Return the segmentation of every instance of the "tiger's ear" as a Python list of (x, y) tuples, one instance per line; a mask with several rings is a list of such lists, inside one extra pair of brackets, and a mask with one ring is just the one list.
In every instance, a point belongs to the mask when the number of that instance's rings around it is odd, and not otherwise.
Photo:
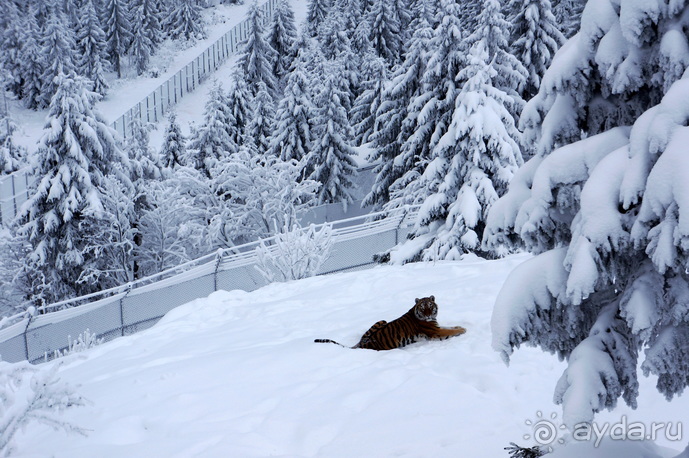
[(430, 296), (431, 301), (435, 301), (435, 299), (433, 295)]
[(419, 298), (415, 298), (415, 303), (419, 304), (417, 303), (421, 300)]

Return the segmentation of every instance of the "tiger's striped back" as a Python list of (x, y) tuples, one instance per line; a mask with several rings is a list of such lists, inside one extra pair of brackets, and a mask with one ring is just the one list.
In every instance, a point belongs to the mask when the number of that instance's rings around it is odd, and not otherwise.
[[(465, 333), (465, 329), (459, 326), (447, 328), (439, 327), (436, 320), (438, 308), (433, 295), (429, 297), (415, 300), (415, 306), (399, 318), (389, 323), (383, 320), (376, 323), (362, 336), (358, 344), (351, 348), (360, 348), (376, 350), (388, 350), (405, 346), (423, 339), (444, 339)], [(340, 344), (329, 339), (315, 339), (316, 343), (333, 343)]]
[(403, 347), (423, 339), (432, 337), (438, 326), (436, 321), (437, 309), (433, 296), (416, 300), (415, 306), (399, 318), (389, 323), (380, 321), (373, 325), (362, 337), (360, 341), (354, 348), (362, 348), (378, 350), (386, 350)]

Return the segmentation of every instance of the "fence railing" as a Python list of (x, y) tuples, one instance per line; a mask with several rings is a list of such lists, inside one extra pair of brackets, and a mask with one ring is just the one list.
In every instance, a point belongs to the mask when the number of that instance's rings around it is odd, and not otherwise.
[[(239, 49), (239, 45), (247, 39), (250, 28), (249, 20), (244, 20), (234, 27), (184, 67), (144, 98), (119, 117), (112, 125), (125, 139), (130, 131), (130, 123), (135, 116), (146, 122), (157, 122), (162, 119), (169, 107), (175, 104), (188, 93), (194, 91), (200, 83), (222, 63)], [(269, 0), (262, 5), (264, 22), (270, 22), (278, 0)]]
[[(134, 333), (152, 326), (170, 310), (189, 301), (206, 296), (219, 289), (252, 291), (268, 283), (255, 267), (257, 260), (255, 249), (261, 241), (257, 241), (215, 253), (155, 275), (115, 288), (46, 306), (40, 309), (6, 318), (0, 324), (0, 352), (0, 358), (5, 361), (14, 362), (25, 360), (36, 362), (58, 350), (66, 349), (69, 335), (75, 337), (87, 330), (107, 340)], [(333, 242), (330, 254), (317, 273), (318, 275), (359, 269), (374, 264), (373, 255), (390, 249), (406, 238), (417, 212), (418, 207), (408, 207), (390, 214), (378, 213), (333, 222)]]
[(0, 226), (8, 225), (18, 212), (22, 204), (28, 200), (30, 186), (33, 182), (33, 177), (29, 174), (28, 169), (23, 169), (6, 175), (0, 176)]
[[(234, 53), (238, 50), (240, 45), (247, 39), (250, 28), (250, 23), (246, 19), (236, 25), (224, 35), (166, 81), (116, 119), (111, 125), (124, 139), (131, 133), (131, 121), (136, 117), (147, 122), (159, 122), (172, 105), (176, 104), (187, 94), (195, 90), (209, 74), (213, 72)], [(19, 208), (29, 197), (29, 188), (34, 180), (28, 169), (23, 169), (12, 174), (0, 177), (0, 226), (9, 224), (17, 213)], [(262, 5), (264, 21), (268, 23), (272, 18), (275, 9), (279, 0), (269, 0)]]

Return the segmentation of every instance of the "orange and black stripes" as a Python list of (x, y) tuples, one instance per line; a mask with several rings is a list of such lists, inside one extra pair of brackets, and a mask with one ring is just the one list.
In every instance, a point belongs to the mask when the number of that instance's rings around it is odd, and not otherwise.
[[(351, 348), (361, 348), (377, 350), (386, 350), (403, 347), (423, 339), (444, 339), (465, 333), (465, 329), (459, 326), (448, 328), (439, 327), (436, 321), (437, 306), (432, 295), (431, 297), (416, 300), (415, 306), (401, 317), (389, 323), (385, 321), (380, 321), (376, 323), (363, 335), (358, 344)], [(343, 345), (329, 339), (315, 339), (316, 343), (333, 343)]]

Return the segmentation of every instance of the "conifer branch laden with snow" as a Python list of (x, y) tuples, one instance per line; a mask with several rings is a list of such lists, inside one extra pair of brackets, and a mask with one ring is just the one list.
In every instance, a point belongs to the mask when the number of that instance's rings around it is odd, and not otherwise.
[(563, 405), (567, 425), (591, 421), (597, 411), (614, 408), (619, 397), (634, 408), (638, 389), (636, 368), (640, 362), (644, 374), (658, 376), (657, 389), (669, 399), (683, 392), (689, 382), (689, 293), (689, 253), (685, 240), (689, 239), (686, 154), (689, 82), (683, 75), (689, 55), (684, 37), (680, 46), (669, 46), (677, 36), (673, 24), (686, 21), (687, 6), (620, 5), (608, 0), (586, 4), (580, 30), (558, 51), (544, 77), (538, 94), (526, 104), (521, 121), (529, 142), (534, 142), (536, 155), (517, 172), (507, 192), (491, 209), (483, 245), (490, 250), (505, 244), (510, 249), (521, 246), (539, 255), (516, 269), (506, 282), (497, 299), (492, 320), (493, 346), (508, 361), (515, 348), (526, 342), (568, 359), (568, 367), (556, 388), (555, 400)]
[(86, 405), (86, 400), (76, 392), (72, 386), (61, 381), (57, 374), (61, 364), (53, 364), (47, 369), (32, 365), (27, 362), (11, 364), (0, 361), (0, 454), (7, 457), (15, 454), (12, 439), (17, 432), (28, 424), (34, 422), (42, 423), (56, 430), (63, 430), (69, 433), (87, 434), (87, 430), (59, 417), (65, 410)]

